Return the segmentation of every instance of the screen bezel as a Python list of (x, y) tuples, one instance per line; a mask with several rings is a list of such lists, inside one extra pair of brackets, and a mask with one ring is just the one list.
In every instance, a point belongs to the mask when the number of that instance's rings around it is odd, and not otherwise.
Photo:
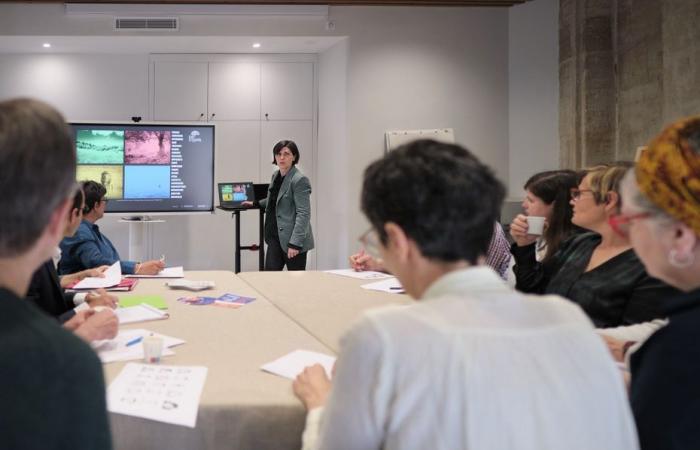
[[(216, 159), (216, 124), (209, 122), (189, 122), (167, 121), (107, 121), (85, 120), (66, 121), (68, 126), (98, 125), (111, 126), (125, 126), (146, 127), (161, 126), (192, 127), (212, 127), (212, 164), (211, 168), (212, 180), (212, 186), (210, 186), (210, 209), (200, 210), (165, 211), (151, 210), (106, 211), (105, 216), (133, 216), (146, 215), (150, 216), (171, 215), (190, 215), (215, 214), (215, 199), (216, 173), (215, 171)], [(71, 136), (73, 136), (71, 127)]]

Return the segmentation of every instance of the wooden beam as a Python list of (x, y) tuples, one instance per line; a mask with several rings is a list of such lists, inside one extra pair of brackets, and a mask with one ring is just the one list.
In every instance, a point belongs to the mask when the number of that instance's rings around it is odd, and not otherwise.
[(207, 0), (109, 0), (105, 1), (97, 0), (71, 0), (67, 2), (63, 0), (18, 0), (19, 3), (89, 3), (112, 4), (164, 4), (221, 5), (308, 5), (312, 4), (317, 5), (370, 6), (448, 6), (463, 7), (467, 6), (480, 7), (507, 7), (527, 2), (532, 0), (385, 0), (381, 1), (361, 0), (260, 0), (253, 1), (239, 0), (219, 0), (215, 1)]

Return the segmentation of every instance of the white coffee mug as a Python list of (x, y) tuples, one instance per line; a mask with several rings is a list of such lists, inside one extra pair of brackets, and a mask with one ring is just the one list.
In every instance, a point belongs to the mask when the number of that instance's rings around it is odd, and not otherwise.
[(544, 230), (545, 217), (541, 216), (527, 216), (526, 218), (528, 225), (528, 229), (527, 233), (531, 235), (542, 235)]

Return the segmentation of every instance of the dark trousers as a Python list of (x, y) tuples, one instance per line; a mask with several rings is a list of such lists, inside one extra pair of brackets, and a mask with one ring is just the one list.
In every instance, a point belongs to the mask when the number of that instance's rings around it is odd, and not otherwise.
[(275, 239), (271, 239), (268, 243), (267, 253), (265, 259), (265, 271), (281, 271), (286, 266), (288, 271), (295, 271), (306, 270), (307, 252), (301, 252), (296, 257), (289, 259), (287, 255), (287, 252), (282, 249), (279, 241)]

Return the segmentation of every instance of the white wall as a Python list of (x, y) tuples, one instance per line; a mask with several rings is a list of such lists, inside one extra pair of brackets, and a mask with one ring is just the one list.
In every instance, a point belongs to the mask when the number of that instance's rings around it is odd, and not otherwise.
[(346, 264), (348, 252), (348, 240), (344, 238), (349, 235), (349, 219), (355, 212), (355, 204), (350, 205), (347, 190), (350, 181), (348, 168), (351, 157), (347, 144), (347, 62), (349, 46), (348, 40), (344, 40), (319, 55), (318, 117), (317, 172), (318, 186), (314, 187), (314, 193), (318, 207), (317, 226), (314, 237), (319, 244), (319, 252), (317, 256), (317, 266), (321, 268), (333, 268), (342, 267)]
[[(349, 38), (319, 55), (318, 182), (313, 188), (318, 198), (318, 228), (315, 232), (319, 241), (318, 269), (344, 265), (349, 252), (357, 248), (356, 238), (367, 226), (359, 210), (359, 196), (363, 170), (369, 162), (384, 155), (383, 132), (388, 129), (452, 127), (458, 140), (494, 169), (503, 181), (509, 181), (509, 108), (508, 9), (498, 8), (331, 7), (329, 19), (335, 23), (335, 35)], [(143, 68), (132, 74), (118, 63), (91, 82), (108, 87), (108, 98), (76, 107), (70, 98), (58, 96), (53, 90), (38, 91), (67, 112), (70, 118), (88, 113), (91, 117), (79, 118), (120, 119), (124, 111), (145, 110), (147, 84), (144, 80), (147, 56), (135, 49), (135, 55), (119, 56)], [(12, 34), (81, 35), (114, 35), (108, 17), (66, 17), (58, 5), (0, 5), (0, 33)], [(203, 35), (256, 35), (325, 36), (324, 20), (314, 19), (203, 17), (183, 18), (180, 34)], [(155, 253), (167, 253), (170, 260), (196, 269), (210, 256), (198, 253), (197, 241), (204, 238), (193, 233), (191, 223), (201, 218), (169, 219), (155, 243)], [(54, 57), (67, 63), (74, 73), (98, 66), (113, 57), (93, 54), (81, 56), (67, 55)], [(104, 223), (119, 250), (126, 253), (126, 226)], [(0, 98), (14, 94), (16, 79), (0, 73)], [(8, 66), (13, 66), (25, 57), (40, 62), (40, 57), (18, 56)], [(6, 68), (1, 70), (35, 71), (25, 65), (24, 69)], [(191, 244), (170, 249), (172, 242)], [(118, 100), (125, 103), (115, 110), (112, 105)], [(233, 249), (221, 248), (232, 259)]]
[(507, 10), (499, 8), (418, 8), (375, 7), (371, 8), (334, 8), (330, 18), (335, 21), (337, 32), (350, 36), (348, 67), (348, 151), (350, 155), (348, 193), (350, 214), (348, 243), (350, 250), (358, 248), (357, 238), (368, 225), (359, 212), (359, 198), (362, 174), (367, 164), (384, 154), (384, 130), (453, 127), (457, 141), (470, 149), (482, 160), (493, 167), (502, 180), (508, 180), (507, 88)]
[(509, 9), (509, 139), (510, 143), (509, 158), (510, 175), (509, 180), (509, 195), (513, 198), (522, 198), (522, 187), (527, 179), (536, 172), (559, 168), (558, 108), (559, 92), (558, 63), (558, 0), (535, 0)]

